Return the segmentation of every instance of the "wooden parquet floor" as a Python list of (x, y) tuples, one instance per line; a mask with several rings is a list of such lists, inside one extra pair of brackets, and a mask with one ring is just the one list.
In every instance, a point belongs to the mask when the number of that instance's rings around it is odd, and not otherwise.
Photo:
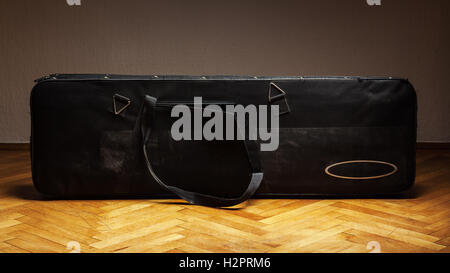
[(380, 199), (358, 200), (343, 199), (319, 200), (304, 199), (296, 200), (251, 200), (233, 209), (217, 209), (188, 205), (179, 200), (116, 200), (42, 201), (32, 185), (28, 151), (0, 151), (0, 252), (67, 252), (79, 250), (83, 252), (370, 252), (370, 246), (379, 246), (380, 252), (450, 252), (450, 150), (419, 150), (417, 156), (417, 178), (411, 199)]

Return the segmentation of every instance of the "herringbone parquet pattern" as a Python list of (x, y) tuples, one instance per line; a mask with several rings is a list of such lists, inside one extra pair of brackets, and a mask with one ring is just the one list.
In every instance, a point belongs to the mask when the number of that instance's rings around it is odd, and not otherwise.
[(412, 199), (344, 200), (252, 200), (234, 209), (217, 209), (188, 205), (179, 200), (94, 200), (72, 201), (42, 201), (32, 186), (28, 151), (0, 151), (0, 252), (69, 252), (67, 244), (76, 249), (78, 242), (81, 252), (370, 252), (367, 248), (369, 242), (378, 242), (381, 252), (450, 252), (450, 151), (423, 150), (418, 152), (417, 163), (417, 178)]

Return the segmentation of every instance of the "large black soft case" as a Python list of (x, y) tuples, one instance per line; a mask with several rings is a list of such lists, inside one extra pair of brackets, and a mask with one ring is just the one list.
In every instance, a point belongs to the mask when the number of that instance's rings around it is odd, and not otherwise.
[[(32, 131), (31, 146), (33, 182), (38, 191), (46, 195), (60, 198), (145, 197), (155, 198), (180, 196), (193, 203), (217, 206), (236, 204), (252, 196), (259, 197), (298, 197), (308, 195), (335, 196), (370, 196), (401, 193), (413, 185), (415, 177), (416, 116), (417, 108), (415, 90), (406, 79), (362, 77), (251, 77), (229, 76), (143, 76), (66, 74), (46, 76), (38, 80), (31, 93), (31, 117)], [(233, 104), (250, 105), (279, 105), (279, 147), (274, 151), (260, 151), (260, 139), (256, 143), (243, 141), (176, 141), (169, 135), (173, 120), (170, 110), (172, 106), (180, 103), (191, 105), (196, 96), (202, 96), (203, 102), (221, 105)]]

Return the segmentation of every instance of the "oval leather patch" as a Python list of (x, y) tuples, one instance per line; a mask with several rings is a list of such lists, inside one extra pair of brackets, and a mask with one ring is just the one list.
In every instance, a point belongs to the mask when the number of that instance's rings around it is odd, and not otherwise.
[(398, 170), (397, 166), (391, 163), (382, 161), (368, 160), (354, 160), (352, 161), (345, 161), (332, 164), (325, 168), (325, 173), (330, 176), (343, 179), (356, 180), (362, 180), (375, 179), (389, 176), (393, 174)]

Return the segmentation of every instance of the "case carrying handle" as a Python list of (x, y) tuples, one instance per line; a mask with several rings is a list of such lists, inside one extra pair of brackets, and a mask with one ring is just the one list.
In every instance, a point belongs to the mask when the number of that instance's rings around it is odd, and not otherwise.
[(263, 174), (259, 158), (256, 141), (243, 140), (247, 155), (250, 168), (249, 183), (247, 188), (239, 197), (233, 198), (227, 198), (214, 196), (185, 190), (178, 187), (170, 186), (157, 176), (153, 168), (149, 158), (149, 152), (146, 145), (148, 142), (152, 133), (154, 121), (157, 118), (155, 108), (156, 108), (157, 98), (147, 95), (144, 97), (144, 104), (141, 111), (140, 124), (142, 139), (142, 146), (144, 157), (148, 171), (157, 183), (166, 189), (192, 204), (214, 207), (227, 207), (236, 205), (249, 199), (256, 192), (260, 185), (263, 178)]

